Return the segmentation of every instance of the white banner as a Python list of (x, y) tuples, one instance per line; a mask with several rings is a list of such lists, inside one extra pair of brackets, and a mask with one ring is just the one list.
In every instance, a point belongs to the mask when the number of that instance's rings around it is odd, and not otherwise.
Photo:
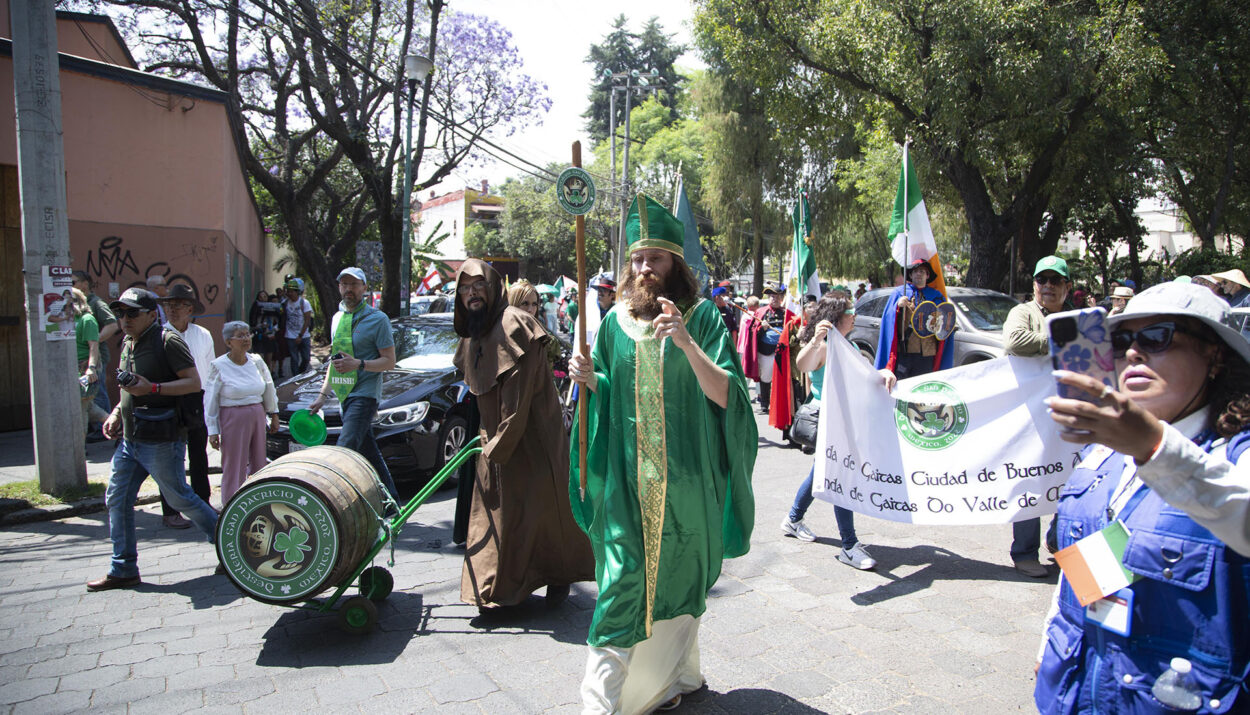
[(1078, 461), (1078, 445), (1063, 442), (1042, 401), (1055, 392), (1049, 359), (1011, 357), (978, 363), (900, 381), (892, 394), (886, 392), (879, 376), (848, 341), (831, 336), (823, 391), (813, 495), (856, 512), (889, 520), (922, 524), (969, 525), (1005, 523), (1055, 513), (1059, 490)]

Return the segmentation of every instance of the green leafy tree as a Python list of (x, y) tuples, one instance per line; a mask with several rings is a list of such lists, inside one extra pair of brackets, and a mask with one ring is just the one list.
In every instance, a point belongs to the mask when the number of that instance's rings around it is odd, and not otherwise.
[[(521, 275), (536, 283), (547, 283), (562, 275), (576, 276), (575, 218), (560, 208), (556, 200), (554, 184), (548, 180), (532, 176), (507, 180), (500, 191), (507, 201), (499, 222), (498, 245), (503, 254), (522, 260)], [(596, 207), (586, 217), (585, 239), (586, 263), (589, 272), (602, 263), (606, 250), (607, 223), (616, 215), (596, 201)], [(486, 235), (483, 239), (484, 245), (493, 240)]]
[(1151, 111), (1143, 113), (1145, 142), (1161, 169), (1163, 191), (1181, 210), (1203, 249), (1214, 249), (1216, 235), (1227, 232), (1242, 236), (1250, 235), (1250, 82), (1250, 11), (1238, 0), (1168, 0), (1154, 4), (1144, 20), (1166, 54), (1169, 71), (1153, 78)]
[(752, 293), (762, 294), (764, 277), (765, 236), (790, 236), (788, 220), (780, 202), (767, 200), (766, 192), (769, 184), (780, 185), (786, 174), (786, 168), (796, 162), (777, 141), (774, 124), (765, 112), (765, 99), (761, 90), (750, 83), (738, 81), (714, 66), (702, 76), (696, 91), (705, 133), (702, 202), (725, 239), (724, 248), (728, 264), (736, 264), (738, 258), (748, 255), (753, 267)]
[(1055, 199), (1060, 194), (1080, 194), (1092, 180), (1090, 166), (1078, 172), (1080, 154), (1072, 148), (1088, 133), (1101, 108), (1119, 108), (1139, 103), (1148, 78), (1162, 66), (1162, 58), (1146, 41), (1140, 4), (1051, 3), (1035, 0), (1005, 4), (983, 0), (947, 0), (903, 5), (885, 0), (825, 0), (796, 4), (766, 3), (750, 0), (699, 0), (696, 22), (702, 46), (720, 54), (742, 84), (767, 88), (766, 117), (810, 137), (808, 146), (845, 135), (847, 123), (885, 124), (896, 144), (911, 136), (916, 165), (931, 162), (958, 195), (968, 224), (968, 284), (1001, 288), (1015, 262), (1007, 251), (1011, 236), (1023, 243), (1059, 240), (1061, 222), (1049, 227), (1052, 205), (1072, 203)]
[[(683, 77), (676, 71), (675, 62), (686, 51), (686, 47), (673, 42), (673, 34), (665, 33), (657, 18), (650, 18), (638, 35), (627, 30), (628, 19), (622, 13), (613, 22), (612, 29), (599, 44), (591, 45), (586, 61), (594, 71), (588, 109), (581, 115), (587, 119), (587, 128), (593, 140), (597, 142), (607, 138), (611, 127), (611, 81), (605, 77), (605, 72), (614, 73), (637, 71), (645, 73), (655, 70), (662, 79), (665, 89), (659, 92), (661, 104), (667, 109), (666, 124), (677, 120)], [(623, 97), (618, 97), (616, 124), (623, 127), (625, 118)]]

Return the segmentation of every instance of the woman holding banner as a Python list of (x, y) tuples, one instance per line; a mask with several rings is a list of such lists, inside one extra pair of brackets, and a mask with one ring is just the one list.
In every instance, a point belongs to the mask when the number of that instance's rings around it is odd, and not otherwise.
[[(799, 372), (810, 373), (811, 388), (810, 401), (820, 402), (824, 380), (824, 369), (828, 354), (827, 335), (835, 327), (843, 338), (854, 328), (854, 314), (851, 299), (843, 293), (828, 293), (818, 301), (813, 315), (798, 336), (801, 347), (796, 362)], [(854, 512), (839, 506), (834, 506), (835, 519), (839, 530), (842, 548), (836, 559), (859, 570), (871, 570), (877, 563), (858, 540), (854, 526)], [(781, 534), (810, 542), (817, 537), (803, 522), (807, 510), (813, 502), (812, 488), (815, 462), (796, 494), (792, 508), (781, 524)], [(892, 389), (895, 381), (893, 373), (882, 369), (881, 374), (887, 390)]]
[[(1228, 325), (1230, 310), (1225, 302), (1194, 284), (1164, 283), (1142, 292), (1108, 322), (1119, 378), (1119, 391), (1077, 373), (1057, 372), (1058, 381), (1089, 393), (1091, 401), (1051, 398), (1048, 404), (1067, 441), (1090, 444), (1059, 495), (1058, 530), (1062, 575), (1047, 623), (1039, 660), (1034, 702), (1043, 713), (1098, 712), (1161, 712), (1165, 706), (1151, 691), (1174, 658), (1188, 660), (1191, 672), (1180, 677), (1193, 712), (1244, 712), (1250, 709), (1245, 683), (1250, 666), (1250, 446), (1250, 345)], [(1184, 673), (1184, 662), (1170, 671)], [(1154, 692), (1167, 699), (1161, 684)]]

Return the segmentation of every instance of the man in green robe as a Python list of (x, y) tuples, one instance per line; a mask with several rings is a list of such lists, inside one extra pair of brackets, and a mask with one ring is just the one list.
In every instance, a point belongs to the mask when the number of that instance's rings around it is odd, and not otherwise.
[(570, 364), (573, 379), (589, 388), (587, 462), (584, 495), (578, 467), (578, 440), (572, 442), (571, 501), (575, 519), (592, 541), (599, 594), (588, 638), (590, 653), (582, 689), (584, 712), (648, 712), (702, 686), (697, 643), (698, 622), (706, 607), (706, 595), (720, 575), (722, 559), (748, 552), (755, 505), (750, 482), (757, 451), (757, 430), (737, 352), (714, 303), (699, 298), (699, 287), (682, 257), (683, 225), (656, 201), (639, 194), (626, 221), (631, 257), (618, 284), (621, 299), (602, 321), (590, 360), (576, 354)]

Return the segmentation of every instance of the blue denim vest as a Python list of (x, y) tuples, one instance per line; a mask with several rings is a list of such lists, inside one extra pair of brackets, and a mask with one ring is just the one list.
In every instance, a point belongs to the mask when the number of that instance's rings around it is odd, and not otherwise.
[[(1154, 680), (1168, 669), (1172, 657), (1186, 657), (1193, 665), (1191, 676), (1204, 694), (1200, 713), (1246, 712), (1250, 707), (1250, 696), (1243, 692), (1250, 655), (1250, 563), (1178, 509), (1173, 508), (1145, 486), (1119, 514), (1131, 533), (1123, 559), (1126, 568), (1142, 577), (1129, 587), (1134, 594), (1131, 630), (1128, 638), (1085, 621), (1084, 611), (1065, 579), (1061, 588), (1058, 613), (1048, 627), (1046, 647), (1035, 690), (1035, 703), (1041, 713), (1171, 713), (1150, 695)], [(1108, 525), (1108, 507), (1125, 468), (1124, 455), (1113, 452), (1097, 466), (1083, 464), (1073, 471), (1060, 495), (1057, 523), (1058, 544), (1062, 549)], [(1250, 430), (1232, 438), (1225, 453), (1231, 462), (1250, 445)], [(1209, 432), (1194, 440), (1208, 452), (1212, 450), (1212, 436)]]

